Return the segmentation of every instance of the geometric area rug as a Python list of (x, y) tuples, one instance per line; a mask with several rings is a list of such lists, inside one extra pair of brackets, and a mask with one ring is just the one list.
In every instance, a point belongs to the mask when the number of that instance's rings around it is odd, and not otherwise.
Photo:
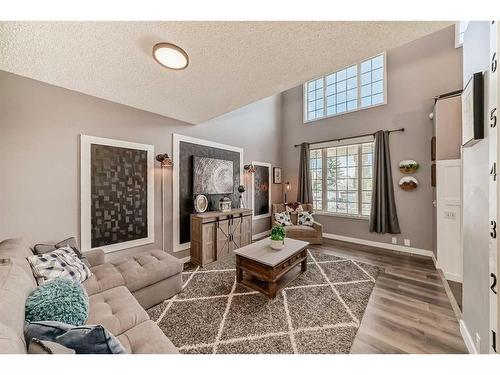
[(235, 256), (231, 255), (201, 268), (188, 263), (183, 273), (184, 289), (179, 294), (148, 310), (149, 315), (183, 354), (243, 354), (256, 353), (285, 354), (302, 353), (306, 354), (349, 353), (380, 269), (378, 267), (349, 259), (323, 253), (310, 247), (307, 271), (289, 284), (274, 300), (235, 282)]

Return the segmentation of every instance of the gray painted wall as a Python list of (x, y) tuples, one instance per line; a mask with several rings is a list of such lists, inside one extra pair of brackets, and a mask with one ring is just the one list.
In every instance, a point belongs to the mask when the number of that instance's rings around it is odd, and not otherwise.
[[(281, 162), (279, 148), (281, 136), (280, 95), (267, 98), (197, 126), (188, 125), (179, 121), (4, 72), (0, 72), (0, 239), (18, 236), (26, 237), (32, 243), (60, 240), (73, 235), (79, 236), (80, 227), (79, 192), (79, 134), (83, 134), (124, 140), (155, 145), (155, 153), (166, 152), (172, 155), (172, 132), (244, 148), (244, 162), (255, 160), (272, 163), (279, 166)], [(155, 170), (155, 244), (113, 253), (111, 258), (153, 248), (161, 248), (162, 240), (161, 213), (161, 170), (157, 162)], [(171, 169), (165, 172), (165, 246), (167, 251), (172, 251), (172, 192)], [(254, 222), (254, 233), (260, 233), (270, 228), (270, 218)], [(281, 201), (281, 185), (272, 185), (273, 202)], [(180, 257), (190, 255), (185, 251), (176, 253)]]
[(402, 235), (385, 235), (369, 233), (367, 220), (353, 219), (330, 216), (317, 216), (318, 221), (324, 224), (324, 232), (374, 241), (391, 243), (391, 236), (398, 237), (398, 244), (402, 245), (404, 237), (410, 239), (412, 247), (432, 250), (432, 193), (430, 183), (430, 142), (432, 135), (432, 124), (428, 116), (433, 108), (433, 96), (462, 88), (462, 50), (454, 48), (454, 28), (451, 27), (387, 52), (388, 104), (386, 105), (303, 124), (303, 98), (302, 85), (282, 93), (283, 121), (283, 151), (284, 180), (292, 183), (292, 197), (296, 196), (299, 156), (299, 149), (292, 146), (305, 141), (319, 141), (374, 132), (380, 129), (394, 129), (403, 127), (407, 130), (403, 133), (395, 133), (391, 135), (391, 151), (394, 184), (396, 185), (402, 175), (398, 169), (398, 162), (403, 159), (416, 159), (422, 166), (415, 175), (421, 184), (414, 192), (405, 192), (395, 186), (395, 194)]
[[(463, 319), (473, 340), (475, 340), (476, 333), (480, 333), (481, 341), (479, 352), (484, 353), (489, 353), (489, 235), (489, 172), (488, 121), (485, 121), (485, 138), (471, 147), (463, 148), (462, 156), (463, 166)], [(464, 86), (474, 73), (489, 70), (489, 22), (471, 22), (465, 34), (463, 49), (463, 80)]]

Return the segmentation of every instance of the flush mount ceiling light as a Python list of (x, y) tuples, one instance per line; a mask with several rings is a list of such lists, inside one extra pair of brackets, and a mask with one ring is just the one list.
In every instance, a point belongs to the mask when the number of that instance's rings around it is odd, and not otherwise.
[(186, 52), (181, 48), (173, 44), (169, 43), (157, 43), (153, 48), (153, 58), (161, 65), (167, 68), (175, 70), (180, 70), (184, 69), (188, 66), (189, 62), (189, 58)]

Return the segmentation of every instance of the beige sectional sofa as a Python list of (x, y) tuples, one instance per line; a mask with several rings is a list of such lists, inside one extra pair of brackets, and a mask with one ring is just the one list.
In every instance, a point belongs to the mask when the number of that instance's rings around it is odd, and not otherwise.
[[(182, 287), (181, 273), (183, 265), (181, 261), (159, 250), (155, 250), (132, 257), (109, 263), (104, 262), (104, 253), (98, 249), (85, 254), (91, 266), (92, 276), (83, 283), (89, 296), (89, 317), (86, 324), (100, 324), (118, 338), (128, 353), (160, 353), (169, 354), (178, 353), (176, 348), (155, 323), (151, 321), (145, 309), (157, 304), (179, 292)], [(26, 298), (37, 286), (29, 264), (26, 259), (33, 254), (29, 245), (24, 239), (8, 239), (0, 243), (0, 353), (27, 353), (26, 344), (24, 337), (25, 305)]]
[[(298, 214), (294, 213), (289, 215), (293, 225), (289, 226), (283, 226), (286, 232), (286, 236), (290, 238), (306, 241), (312, 244), (322, 244), (323, 241), (322, 224), (314, 222), (312, 227), (310, 226), (297, 225)], [(277, 213), (285, 212), (286, 208), (284, 203), (280, 204), (273, 204), (272, 209), (273, 225), (278, 225), (274, 219), (274, 214)], [(303, 209), (309, 212), (313, 212), (313, 204), (302, 204)]]

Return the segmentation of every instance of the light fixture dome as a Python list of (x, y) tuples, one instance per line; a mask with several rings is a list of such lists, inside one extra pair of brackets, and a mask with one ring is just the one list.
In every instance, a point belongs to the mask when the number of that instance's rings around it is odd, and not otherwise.
[(186, 52), (181, 48), (173, 44), (169, 43), (157, 43), (153, 48), (153, 58), (161, 65), (167, 68), (175, 70), (180, 70), (184, 69), (188, 66), (189, 62), (189, 58)]

